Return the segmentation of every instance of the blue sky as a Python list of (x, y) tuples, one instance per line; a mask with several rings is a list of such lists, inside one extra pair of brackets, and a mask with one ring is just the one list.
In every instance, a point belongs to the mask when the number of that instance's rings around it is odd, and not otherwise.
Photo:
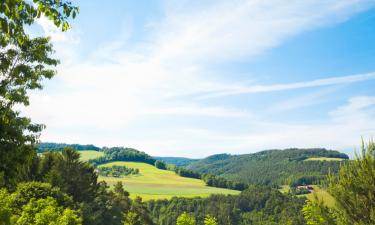
[(153, 155), (200, 157), (225, 152), (234, 154), (249, 153), (265, 149), (299, 147), (325, 147), (350, 153), (359, 146), (361, 137), (368, 138), (375, 134), (375, 34), (375, 1), (360, 0), (288, 1), (229, 1), (159, 1), (155, 0), (127, 1), (80, 1), (75, 2), (80, 8), (80, 14), (72, 23), (72, 29), (65, 33), (58, 32), (45, 18), (38, 21), (39, 26), (34, 32), (51, 36), (57, 55), (61, 60), (56, 78), (45, 82), (45, 90), (32, 93), (31, 104), (23, 113), (48, 126), (41, 136), (42, 141), (74, 143), (90, 143), (102, 146), (127, 146), (137, 148)]

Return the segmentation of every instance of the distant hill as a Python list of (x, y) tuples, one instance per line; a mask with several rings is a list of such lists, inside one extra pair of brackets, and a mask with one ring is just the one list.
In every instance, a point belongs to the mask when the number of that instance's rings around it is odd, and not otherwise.
[(190, 164), (199, 160), (200, 159), (194, 159), (182, 157), (161, 157), (155, 156), (152, 158), (155, 158), (157, 160), (161, 160), (167, 163), (168, 164), (173, 164), (177, 166), (186, 166)]
[(321, 149), (286, 149), (284, 150), (270, 150), (258, 152), (253, 154), (235, 155), (222, 154), (210, 156), (206, 158), (190, 163), (187, 168), (200, 173), (207, 173), (222, 176), (228, 179), (234, 180), (247, 183), (273, 185), (289, 184), (293, 185), (305, 183), (306, 184), (315, 183), (325, 177), (329, 170), (333, 172), (337, 171), (341, 162), (337, 160), (326, 160), (322, 161), (314, 160), (306, 160), (306, 159), (319, 157), (347, 159), (349, 158), (346, 154), (331, 150)]
[(77, 144), (56, 143), (48, 142), (44, 142), (39, 144), (38, 143), (37, 149), (39, 154), (40, 153), (47, 151), (60, 151), (64, 149), (66, 147), (70, 147), (77, 150), (90, 150), (99, 151), (102, 149), (94, 145), (90, 144), (85, 145)]

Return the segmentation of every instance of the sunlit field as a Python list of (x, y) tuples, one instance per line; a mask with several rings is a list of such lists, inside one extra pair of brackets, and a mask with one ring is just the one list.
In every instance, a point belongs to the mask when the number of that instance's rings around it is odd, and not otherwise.
[(126, 166), (130, 168), (137, 168), (140, 170), (140, 174), (127, 176), (123, 178), (107, 177), (100, 176), (99, 180), (106, 181), (108, 185), (113, 185), (119, 181), (123, 182), (125, 188), (130, 194), (132, 198), (139, 196), (144, 200), (157, 199), (169, 199), (174, 196), (183, 197), (206, 197), (212, 194), (239, 194), (239, 191), (232, 190), (212, 187), (208, 187), (202, 180), (177, 176), (173, 171), (162, 170), (146, 163), (130, 162), (112, 162), (105, 164), (99, 166), (102, 167), (107, 167), (115, 165), (122, 166)]
[(341, 158), (337, 158), (321, 157), (311, 157), (313, 158), (309, 158), (303, 161), (343, 161), (346, 159)]
[(102, 152), (91, 150), (82, 150), (84, 151), (79, 151), (79, 152), (81, 155), (81, 160), (84, 161), (88, 161), (88, 160), (97, 158), (104, 155), (104, 153)]

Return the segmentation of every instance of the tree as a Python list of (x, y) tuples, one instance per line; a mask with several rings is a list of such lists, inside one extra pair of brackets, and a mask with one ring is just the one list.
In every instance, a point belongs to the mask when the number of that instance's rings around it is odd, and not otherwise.
[[(329, 209), (321, 204), (317, 204), (309, 201), (304, 208), (304, 212), (305, 218), (309, 224), (327, 224), (350, 225), (366, 225), (375, 224), (375, 143), (371, 140), (366, 146), (362, 142), (362, 152), (360, 155), (356, 154), (356, 159), (348, 163), (342, 165), (337, 176), (333, 175), (328, 175), (328, 191), (335, 199), (336, 204), (334, 209)], [(317, 222), (316, 218), (320, 218)]]
[(217, 225), (217, 221), (216, 218), (210, 215), (206, 215), (205, 219), (204, 220), (204, 225)]
[(52, 58), (53, 49), (48, 37), (42, 37), (30, 38), (23, 27), (33, 24), (37, 18), (44, 16), (55, 23), (55, 25), (64, 31), (69, 28), (68, 19), (75, 17), (78, 12), (78, 8), (73, 6), (69, 1), (63, 0), (36, 0), (32, 1), (24, 0), (3, 0), (0, 4), (0, 114), (0, 186), (5, 186), (9, 188), (15, 187), (15, 185), (19, 180), (23, 180), (28, 167), (35, 155), (35, 145), (39, 136), (39, 132), (43, 129), (43, 125), (33, 124), (30, 119), (19, 115), (19, 112), (14, 110), (14, 106), (18, 104), (26, 106), (29, 105), (28, 90), (38, 89), (42, 88), (41, 81), (46, 78), (48, 79), (54, 76), (55, 72), (52, 68), (58, 64), (58, 60)]
[(24, 206), (20, 215), (18, 218), (12, 218), (15, 225), (29, 224), (40, 225), (48, 225), (52, 224), (67, 225), (81, 225), (82, 221), (77, 212), (68, 208), (66, 209), (59, 207), (55, 199), (49, 197), (45, 199), (31, 199), (29, 203)]
[(176, 225), (196, 225), (196, 220), (192, 217), (190, 216), (185, 212), (183, 213), (177, 218)]
[(166, 170), (167, 166), (165, 162), (160, 160), (156, 160), (155, 163), (155, 167), (159, 169)]
[(71, 198), (57, 188), (53, 188), (50, 184), (35, 182), (27, 183), (18, 184), (16, 191), (10, 194), (5, 188), (0, 189), (0, 225), (18, 225), (25, 224), (48, 225), (54, 224), (65, 225), (80, 225), (82, 222), (78, 211), (71, 209), (75, 206), (72, 203)]
[[(95, 172), (93, 167), (86, 162), (80, 161), (80, 154), (72, 148), (67, 147), (60, 153), (55, 153), (54, 163), (50, 170), (45, 176), (44, 181), (50, 183), (54, 186), (58, 187), (63, 191), (72, 196), (74, 201), (81, 202), (91, 202), (95, 197), (97, 186), (97, 176)], [(49, 161), (46, 162), (50, 163)]]

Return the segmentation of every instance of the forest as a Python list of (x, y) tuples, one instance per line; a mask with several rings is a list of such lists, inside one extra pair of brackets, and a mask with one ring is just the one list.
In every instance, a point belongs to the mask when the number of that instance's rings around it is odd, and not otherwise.
[(240, 155), (230, 155), (226, 154), (214, 155), (198, 161), (193, 162), (186, 167), (187, 168), (200, 173), (204, 173), (218, 175), (227, 179), (252, 184), (256, 184), (276, 186), (284, 184), (291, 184), (295, 185), (302, 184), (317, 184), (327, 175), (329, 171), (336, 174), (340, 166), (345, 161), (306, 161), (306, 159), (314, 157), (321, 157), (336, 158), (345, 160), (349, 158), (346, 154), (335, 151), (323, 149), (286, 149), (284, 150), (267, 150), (252, 154)]

